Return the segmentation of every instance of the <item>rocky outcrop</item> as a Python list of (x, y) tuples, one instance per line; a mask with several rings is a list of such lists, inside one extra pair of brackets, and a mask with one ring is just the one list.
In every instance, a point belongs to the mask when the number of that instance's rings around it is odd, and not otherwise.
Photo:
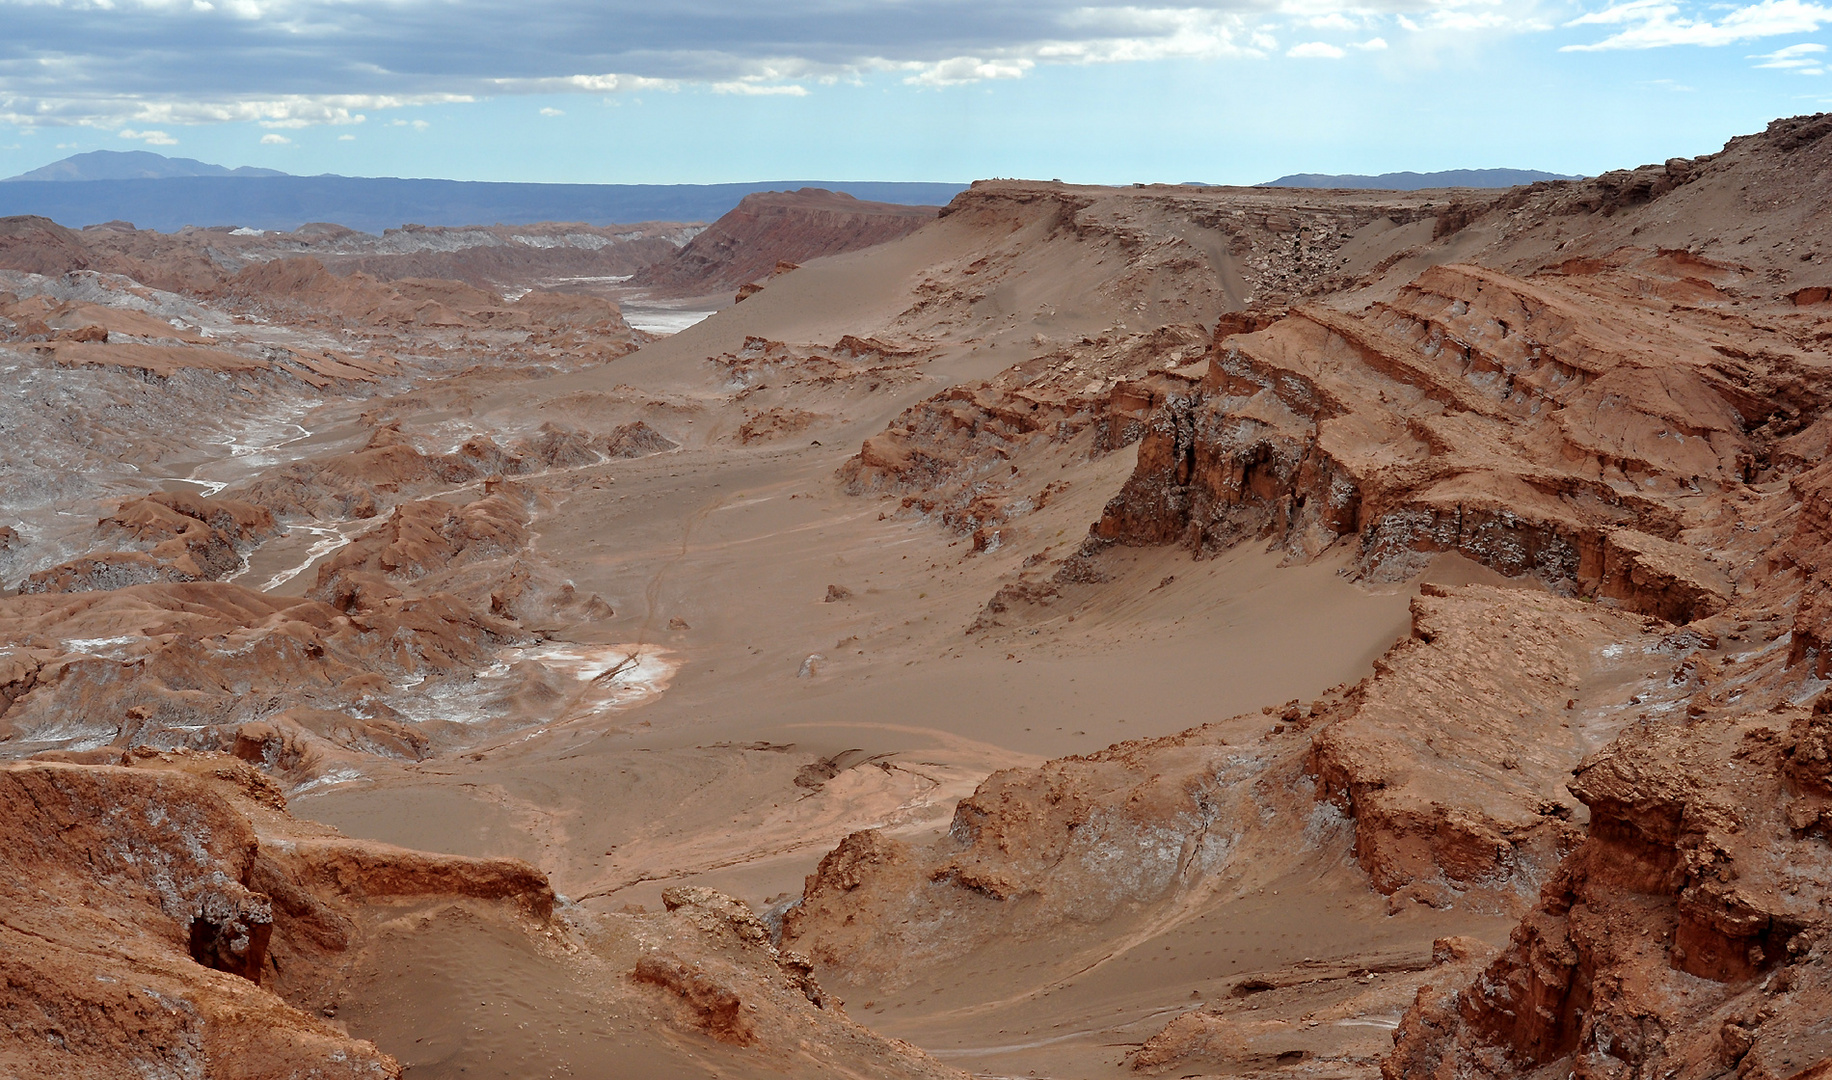
[(1250, 537), (1270, 537), (1297, 558), (1309, 558), (1347, 538), (1364, 574), (1377, 579), (1410, 577), (1435, 553), (1455, 552), (1510, 576), (1532, 576), (1561, 591), (1595, 595), (1680, 623), (1723, 609), (1732, 585), (1703, 553), (1677, 545), (1684, 500), (1729, 489), (1752, 477), (1756, 427), (1772, 416), (1797, 414), (1823, 397), (1816, 362), (1782, 342), (1764, 363), (1738, 359), (1707, 312), (1674, 304), (1646, 314), (1602, 303), (1598, 295), (1670, 280), (1660, 259), (1653, 257), (1604, 280), (1519, 279), (1469, 266), (1441, 266), (1427, 272), (1394, 299), (1355, 317), (1307, 306), (1265, 330), (1218, 342), (1201, 385), (1188, 395), (1169, 395), (1148, 426), (1135, 473), (1094, 530), (1100, 540), (1134, 543), (1178, 542), (1207, 553)]
[(858, 454), (842, 465), (839, 475), (849, 494), (897, 494), (904, 509), (937, 516), (951, 528), (974, 535), (977, 549), (995, 545), (1008, 522), (1044, 505), (1057, 492), (1048, 485), (1026, 496), (1015, 482), (1020, 459), (1042, 447), (1067, 444), (1087, 432), (1085, 454), (1105, 454), (1140, 437), (1142, 405), (1195, 377), (1177, 366), (1201, 356), (1209, 336), (1197, 326), (1169, 326), (1148, 334), (1104, 335), (1017, 364), (988, 381), (958, 385), (914, 405), (880, 433), (865, 440)]
[(1397, 1049), (1383, 1069), (1387, 1077), (1518, 1075), (1547, 1065), (1580, 1077), (1802, 1077), (1832, 1058), (1832, 1039), (1823, 1022), (1832, 999), (1826, 896), (1832, 885), (1832, 854), (1817, 813), (1828, 793), (1824, 751), (1826, 716), (1796, 711), (1636, 725), (1581, 766), (1571, 788), (1592, 813), (1589, 837), (1563, 864), (1505, 950), (1474, 983), (1423, 991), (1396, 1033)]
[[(1642, 618), (1544, 594), (1475, 586), (1451, 590), (1427, 585), (1413, 604), (1412, 635), (1376, 662), (1376, 674), (1315, 734), (1308, 762), (1321, 793), (1355, 819), (1355, 856), (1377, 890), (1445, 907), (1457, 898), (1507, 909), (1533, 894), (1583, 832), (1575, 823), (1581, 810), (1563, 786), (1573, 767), (1626, 723), (1619, 703), (1585, 687), (1623, 675), (1639, 679), (1649, 651), (1667, 664), (1682, 662), (1698, 645), (1691, 638), (1667, 638)], [(1682, 702), (1693, 685), (1668, 679), (1664, 671), (1652, 690), (1634, 683), (1637, 702), (1649, 706)]]
[(378, 904), (467, 897), (509, 902), (510, 918), (543, 919), (554, 901), (543, 876), (524, 864), (428, 855), (351, 842), (286, 817), (279, 793), (254, 769), (233, 759), (147, 752), (121, 758), (122, 765), (14, 764), (0, 770), (0, 816), (12, 841), (0, 855), (0, 953), (7, 977), (0, 1008), (9, 1019), (0, 1059), (21, 1075), (179, 1074), (208, 1065), (211, 1076), (262, 1077), (291, 1072), (328, 1077), (399, 1076), (395, 1060), (323, 1018), (345, 970), (362, 951), (366, 912)]
[(467, 484), (493, 476), (525, 477), (553, 468), (574, 468), (610, 459), (636, 457), (672, 448), (675, 444), (639, 421), (601, 436), (548, 423), (532, 436), (516, 439), (506, 448), (487, 434), (473, 436), (448, 453), (425, 454), (396, 423), (377, 427), (357, 452), (303, 461), (275, 469), (230, 490), (236, 497), (265, 508), (277, 515), (326, 519), (373, 518), (396, 499)]
[[(1222, 1070), (1250, 1070), (1260, 1075), (1300, 1075), (1317, 1066), (1344, 1070), (1337, 1075), (1359, 1075), (1392, 1048), (1389, 1034), (1366, 1018), (1399, 1013), (1415, 998), (1421, 986), (1469, 979), (1496, 950), (1480, 940), (1461, 936), (1435, 940), (1429, 952), (1381, 954), (1338, 961), (1311, 960), (1276, 971), (1262, 972), (1236, 982), (1227, 995), (1182, 1012), (1128, 1055), (1131, 1069), (1149, 1075), (1182, 1074), (1210, 1065)], [(1293, 1025), (1286, 1017), (1302, 1015), (1302, 1025)]]
[(467, 503), (428, 499), (399, 504), (384, 521), (352, 541), (319, 566), (311, 595), (345, 611), (375, 606), (379, 601), (403, 595), (394, 583), (414, 581), (432, 573), (513, 554), (528, 544), (528, 516), (523, 500), (504, 490), (508, 485), (498, 483), (496, 492)]
[(864, 202), (844, 193), (806, 187), (793, 192), (754, 192), (671, 256), (639, 271), (628, 284), (660, 295), (685, 297), (724, 294), (774, 273), (781, 262), (793, 266), (815, 258), (861, 249), (901, 238), (935, 219), (937, 207)]
[(0, 217), (0, 267), (37, 274), (56, 275), (87, 268), (91, 262), (91, 256), (78, 233), (58, 225), (50, 219), (36, 216)]
[(1802, 585), (1791, 628), (1789, 665), (1807, 664), (1813, 676), (1823, 679), (1832, 674), (1832, 591), (1826, 587), (1832, 579), (1832, 462), (1795, 477), (1789, 484), (1799, 503), (1795, 529), (1780, 553), (1782, 559), (1800, 572)]
[(305, 763), (317, 765), (339, 748), (420, 757), (428, 742), (380, 699), (395, 689), (391, 680), (470, 671), (521, 632), (514, 623), (473, 609), (447, 595), (391, 598), (347, 613), (318, 601), (269, 597), (236, 584), (200, 583), (139, 585), (110, 591), (0, 597), (0, 635), (23, 644), (4, 660), (0, 741), (14, 754), (42, 748), (155, 745), (229, 749), (239, 726), (257, 720), (292, 733), (293, 743), (315, 744)]
[[(278, 789), (257, 769), (232, 757), (139, 750), (96, 764), (31, 762), (0, 767), (0, 827), (17, 840), (0, 853), (1, 1069), (10, 1075), (89, 1076), (207, 1074), (226, 1077), (398, 1078), (426, 1039), (447, 1037), (451, 1016), (430, 1016), (417, 1025), (395, 1015), (416, 999), (401, 992), (405, 956), (421, 957), (414, 982), (437, 984), (472, 960), (465, 947), (483, 941), (539, 958), (555, 975), (523, 982), (521, 990), (554, 995), (595, 983), (588, 1000), (637, 1019), (642, 1058), (654, 1067), (719, 1054), (722, 1071), (759, 1069), (815, 1076), (877, 1075), (949, 1080), (963, 1077), (906, 1044), (880, 1037), (852, 1022), (813, 980), (807, 960), (774, 949), (762, 922), (741, 902), (706, 889), (670, 889), (667, 915), (554, 915), (558, 900), (542, 872), (518, 860), (441, 855), (348, 839), (323, 826), (292, 818)], [(495, 1044), (524, 1054), (552, 1033), (528, 1032), (529, 1043)]]
[[(1314, 846), (1302, 833), (1316, 806), (1302, 780), (1304, 741), (1286, 735), (1287, 723), (1255, 714), (1157, 739), (1122, 743), (1094, 754), (1051, 761), (1039, 767), (996, 771), (959, 803), (946, 834), (918, 845), (870, 829), (850, 835), (824, 857), (783, 919), (782, 946), (805, 952), (816, 964), (856, 982), (895, 988), (990, 943), (1050, 939), (1068, 953), (1117, 916), (1190, 909), (1236, 885), (1245, 873), (1275, 873)], [(1293, 719), (1340, 709), (1344, 698), (1331, 694), (1308, 710), (1287, 709)], [(1098, 946), (1090, 963), (1112, 952)], [(1263, 827), (1273, 814), (1284, 825)]]
[(636, 458), (678, 449), (679, 445), (641, 420), (618, 426), (604, 439), (602, 450), (607, 459), (617, 460)]
[(801, 902), (784, 916), (783, 944), (850, 978), (896, 987), (918, 976), (923, 966), (953, 959), (997, 938), (1024, 940), (1102, 922), (1129, 905), (1150, 904), (1191, 888), (1212, 885), (1233, 856), (1244, 828), (1253, 780), (1266, 763), (1229, 747), (1218, 734), (1200, 729), (1170, 739), (1118, 746), (1094, 757), (1053, 762), (1041, 769), (995, 773), (958, 807), (947, 836), (920, 848), (875, 832), (855, 833), (830, 852), (807, 882)]
[(123, 503), (113, 514), (97, 523), (101, 542), (125, 540), (138, 546), (138, 550), (97, 552), (30, 575), (19, 587), (21, 593), (70, 592), (113, 589), (159, 581), (180, 582), (219, 580), (242, 568), (244, 552), (278, 532), (273, 516), (264, 508), (230, 499), (214, 499), (179, 493), (162, 492)]

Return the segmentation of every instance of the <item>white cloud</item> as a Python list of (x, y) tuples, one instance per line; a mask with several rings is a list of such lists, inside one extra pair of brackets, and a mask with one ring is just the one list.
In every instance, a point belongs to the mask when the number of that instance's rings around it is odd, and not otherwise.
[(1339, 59), (1347, 54), (1342, 48), (1322, 42), (1306, 42), (1292, 47), (1286, 52), (1285, 56), (1297, 58)]
[[(273, 130), (358, 124), (379, 113), (434, 103), (463, 103), (501, 94), (589, 94), (600, 96), (687, 90), (723, 94), (801, 96), (816, 88), (888, 73), (918, 87), (943, 88), (1027, 76), (1042, 66), (1265, 58), (1280, 54), (1279, 36), (1303, 40), (1289, 55), (1314, 58), (1382, 48), (1388, 28), (1491, 35), (1544, 28), (1531, 16), (1546, 0), (1216, 0), (1032, 0), (971, 4), (953, 0), (698, 0), (692, 5), (655, 4), (653, 0), (541, 0), (538, 19), (510, 0), (0, 0), (7, 37), (0, 59), (0, 122), (27, 128), (78, 125), (174, 130), (174, 125), (252, 122)], [(1666, 4), (1678, 21), (1680, 3), (1705, 4), (1713, 0), (1628, 0), (1622, 11)], [(1832, 0), (1756, 0), (1756, 7), (1810, 9)]]
[(292, 140), (285, 136), (273, 133), (269, 133), (262, 136), (259, 142), (263, 145), (286, 145), (290, 144)]
[(1333, 11), (1320, 16), (1314, 16), (1305, 20), (1306, 25), (1316, 29), (1347, 31), (1353, 31), (1359, 25), (1340, 12)]
[(1827, 69), (1822, 55), (1827, 51), (1826, 45), (1815, 43), (1798, 43), (1767, 54), (1748, 57), (1765, 62), (1757, 64), (1757, 68), (1788, 70), (1798, 74), (1816, 76), (1825, 74)]
[(903, 80), (906, 84), (933, 87), (955, 86), (989, 80), (1021, 78), (1035, 66), (1036, 61), (1026, 58), (1003, 60), (963, 56), (926, 64), (911, 65), (915, 72)]
[(430, 123), (422, 119), (416, 119), (411, 122), (411, 126), (418, 131), (424, 131), (430, 127)]
[(356, 136), (352, 134), (342, 134), (337, 137), (337, 141), (355, 141)]
[(119, 137), (124, 139), (144, 141), (149, 145), (160, 146), (170, 146), (178, 144), (178, 140), (170, 136), (166, 132), (159, 130), (151, 130), (137, 131), (130, 129), (123, 129), (118, 132)]
[(0, 77), (0, 121), (24, 127), (59, 126), (84, 126), (108, 129), (149, 127), (154, 129), (217, 123), (253, 123), (273, 131), (319, 126), (350, 126), (365, 123), (368, 117), (357, 109), (389, 109), (420, 105), (476, 101), (473, 95), (436, 94), (418, 95), (294, 95), (244, 100), (152, 100), (140, 98), (84, 98), (50, 97), (31, 100), (29, 113), (16, 108), (29, 102), (5, 95), (4, 79)]
[(1561, 51), (1592, 51), (1657, 48), (1680, 45), (1713, 47), (1769, 37), (1811, 32), (1832, 21), (1832, 8), (1805, 0), (1762, 0), (1739, 7), (1706, 9), (1724, 13), (1714, 19), (1687, 15), (1674, 0), (1629, 0), (1600, 11), (1587, 13), (1564, 24), (1568, 27), (1592, 25), (1625, 27), (1599, 42), (1563, 46)]
[(790, 96), (801, 97), (806, 96), (810, 93), (804, 86), (792, 83), (764, 84), (757, 82), (742, 80), (714, 83), (711, 87), (714, 93), (759, 96)]
[(564, 111), (553, 107), (544, 107), (539, 110), (539, 115), (546, 117), (557, 117), (565, 115)]
[(609, 73), (596, 75), (579, 74), (557, 77), (527, 78), (499, 78), (488, 80), (493, 87), (509, 93), (558, 93), (579, 92), (602, 93), (644, 91), (673, 91), (679, 88), (679, 80), (645, 77), (626, 74)]

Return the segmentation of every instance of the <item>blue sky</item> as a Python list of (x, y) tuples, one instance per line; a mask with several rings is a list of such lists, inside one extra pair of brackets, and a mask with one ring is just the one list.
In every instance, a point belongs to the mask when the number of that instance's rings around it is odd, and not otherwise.
[(1807, 0), (1701, 3), (1672, 0), (1380, 0), (1355, 6), (1324, 0), (1239, 0), (1161, 7), (1082, 0), (689, 0), (668, 4), (613, 0), (0, 0), (0, 177), (90, 149), (135, 149), (296, 172), (562, 182), (675, 183), (776, 179), (964, 181), (992, 175), (1088, 181), (1253, 183), (1290, 172), (1368, 172), (1506, 166), (1584, 173), (1710, 151), (1776, 117), (1819, 111), (1831, 104), (1832, 8)]

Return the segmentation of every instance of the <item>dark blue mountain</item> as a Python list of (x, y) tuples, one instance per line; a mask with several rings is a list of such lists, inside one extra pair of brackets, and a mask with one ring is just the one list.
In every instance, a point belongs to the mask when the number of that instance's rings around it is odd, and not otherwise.
[[(572, 221), (600, 225), (649, 221), (714, 221), (752, 192), (818, 187), (845, 192), (862, 200), (917, 205), (942, 205), (967, 186), (963, 184), (800, 180), (701, 185), (617, 185), (472, 182), (445, 180), (323, 176), (257, 175), (141, 152), (119, 154), (103, 151), (80, 155), (0, 183), (0, 216), (40, 215), (72, 228), (121, 219), (142, 228), (171, 231), (187, 226), (237, 226), (286, 231), (310, 222), (329, 222), (372, 233), (408, 224), (447, 226)], [(70, 165), (82, 176), (89, 165), (71, 165), (99, 154), (138, 158), (222, 170), (215, 175), (164, 175), (82, 179), (66, 178), (63, 166)]]

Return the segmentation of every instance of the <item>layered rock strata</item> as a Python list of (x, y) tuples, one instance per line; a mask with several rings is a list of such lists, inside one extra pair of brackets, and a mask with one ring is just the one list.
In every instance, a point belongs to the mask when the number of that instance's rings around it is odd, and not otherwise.
[(1473, 983), (1426, 988), (1408, 1013), (1383, 1072), (1387, 1077), (1524, 1075), (1542, 1069), (1580, 1077), (1791, 1078), (1821, 1075), (1832, 1055), (1832, 1037), (1824, 1022), (1832, 1003), (1832, 966), (1827, 960), (1832, 854), (1827, 841), (1832, 775), (1827, 773), (1828, 716), (1793, 708), (1773, 713), (1638, 725), (1580, 766), (1571, 790), (1590, 810), (1589, 838), (1558, 869), (1504, 951)]
[[(1353, 317), (1319, 307), (1301, 308), (1269, 329), (1219, 341), (1202, 384), (1159, 409), (1141, 446), (1139, 468), (1094, 530), (1098, 539), (1132, 543), (1178, 542), (1205, 553), (1249, 537), (1271, 537), (1297, 558), (1309, 558), (1347, 538), (1363, 574), (1376, 579), (1407, 578), (1438, 552), (1455, 552), (1509, 576), (1533, 576), (1556, 590), (1608, 599), (1670, 621), (1685, 622), (1723, 610), (1733, 589), (1726, 568), (1680, 538), (1715, 498), (1756, 480), (1775, 424), (1786, 417), (1794, 429), (1823, 406), (1827, 376), (1822, 358), (1777, 335), (1758, 359), (1743, 353), (1712, 316), (1712, 303), (1601, 304), (1596, 294), (1628, 289), (1624, 281), (1586, 282), (1579, 273), (1522, 280), (1475, 267), (1445, 266), (1430, 270), (1393, 301)], [(1636, 261), (1628, 282), (1682, 284), (1677, 266), (1725, 279), (1733, 270), (1660, 254)]]

